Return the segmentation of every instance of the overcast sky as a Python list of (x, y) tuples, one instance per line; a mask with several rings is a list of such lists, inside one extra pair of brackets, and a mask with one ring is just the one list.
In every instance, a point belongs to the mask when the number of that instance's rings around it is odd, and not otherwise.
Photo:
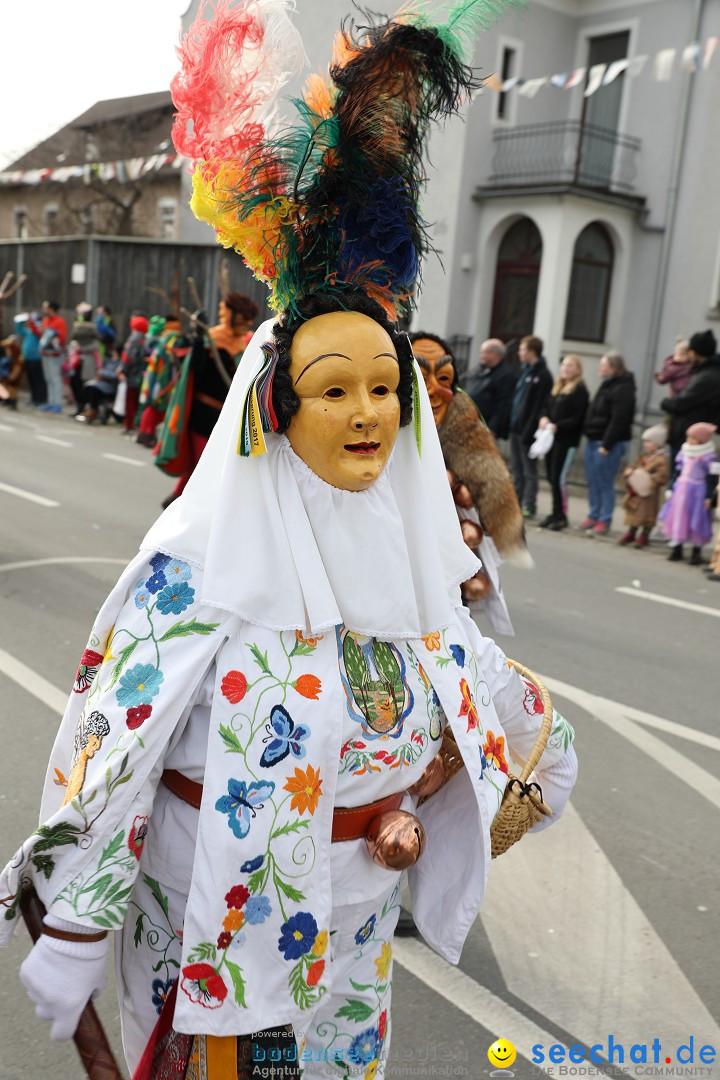
[(34, 0), (30, 5), (20, 0), (0, 0), (4, 46), (2, 64), (3, 107), (0, 113), (0, 169), (100, 100), (167, 89), (178, 64), (174, 52), (180, 33), (180, 18), (190, 0), (63, 0)]

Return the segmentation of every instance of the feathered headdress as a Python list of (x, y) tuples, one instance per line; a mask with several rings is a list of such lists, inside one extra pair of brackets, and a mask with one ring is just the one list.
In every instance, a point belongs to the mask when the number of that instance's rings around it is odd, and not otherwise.
[(300, 73), (305, 60), (302, 42), (288, 15), (294, 0), (220, 0), (210, 21), (202, 9), (179, 49), (182, 67), (171, 87), (177, 111), (172, 138), (179, 153), (195, 161), (192, 207), (197, 217), (213, 225), (220, 243), (239, 252), (254, 275), (269, 285), (273, 309), (293, 311), (298, 300), (318, 290), (341, 297), (345, 290), (361, 288), (396, 319), (412, 298), (422, 256), (431, 246), (418, 206), (424, 179), (423, 150), (430, 123), (451, 116), (479, 82), (467, 63), (477, 32), (492, 23), (509, 0), (457, 0), (437, 24), (426, 11), (405, 9), (392, 19), (368, 15), (366, 27), (347, 20), (338, 34), (327, 78), (312, 75), (301, 98), (295, 100), (295, 126), (282, 129), (278, 119), (278, 95), (288, 79)]

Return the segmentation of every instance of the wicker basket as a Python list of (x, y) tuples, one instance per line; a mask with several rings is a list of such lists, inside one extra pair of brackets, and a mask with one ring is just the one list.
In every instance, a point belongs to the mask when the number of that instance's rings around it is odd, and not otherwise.
[[(524, 764), (519, 776), (508, 773), (508, 780), (501, 805), (490, 828), (492, 859), (501, 855), (522, 837), (537, 822), (552, 815), (550, 808), (543, 802), (541, 790), (537, 784), (528, 784), (528, 779), (545, 749), (552, 727), (553, 708), (549, 692), (537, 675), (519, 663), (509, 660), (509, 664), (532, 683), (540, 694), (544, 707), (544, 716), (534, 747)], [(443, 760), (445, 773), (443, 786), (465, 765), (451, 730), (446, 727), (440, 752)]]

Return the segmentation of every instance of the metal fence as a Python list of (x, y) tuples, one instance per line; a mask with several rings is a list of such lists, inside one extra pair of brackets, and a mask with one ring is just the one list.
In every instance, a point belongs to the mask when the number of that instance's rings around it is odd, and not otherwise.
[(182, 244), (157, 240), (123, 239), (91, 236), (0, 241), (0, 278), (11, 269), (17, 276), (26, 273), (29, 279), (4, 308), (5, 333), (10, 330), (13, 316), (21, 311), (39, 309), (43, 300), (58, 301), (62, 315), (72, 322), (75, 306), (85, 300), (93, 305), (104, 304), (111, 308), (119, 337), (127, 333), (129, 316), (135, 311), (165, 314), (168, 302), (153, 292), (152, 287), (171, 293), (175, 276), (179, 278), (181, 303), (191, 311), (197, 306), (187, 283), (187, 276), (193, 276), (209, 319), (214, 322), (220, 293), (219, 270), (222, 257), (228, 257), (230, 288), (248, 295), (258, 303), (262, 320), (269, 316), (266, 288), (254, 279), (238, 256), (226, 252), (218, 245)]

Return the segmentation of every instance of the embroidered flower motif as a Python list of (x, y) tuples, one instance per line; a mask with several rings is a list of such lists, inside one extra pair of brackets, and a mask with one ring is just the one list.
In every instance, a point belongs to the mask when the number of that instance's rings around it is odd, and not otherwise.
[(265, 726), (269, 734), (263, 741), (268, 743), (263, 752), (260, 759), (261, 766), (268, 768), (279, 763), (291, 753), (295, 757), (301, 759), (305, 757), (306, 749), (301, 743), (311, 734), (309, 728), (305, 725), (300, 724), (296, 726), (290, 715), (282, 705), (278, 704), (272, 708), (270, 715), (270, 723)]
[(136, 815), (128, 837), (128, 847), (137, 860), (141, 858), (142, 851), (147, 834), (147, 829), (148, 815)]
[(387, 1010), (383, 1010), (378, 1020), (378, 1035), (381, 1040), (385, 1038), (384, 1037), (386, 1032), (387, 1024)]
[(246, 939), (246, 934), (243, 932), (236, 934), (233, 938), (231, 947), (235, 950), (237, 950), (245, 943)]
[(232, 778), (228, 782), (228, 795), (220, 797), (215, 804), (215, 810), (228, 815), (228, 826), (240, 840), (248, 834), (252, 820), (256, 815), (257, 810), (263, 809), (265, 800), (271, 796), (275, 789), (275, 783), (267, 781), (249, 783)]
[(488, 762), (483, 749), (482, 745), (478, 746), (480, 757), (480, 774), (478, 778), (479, 780), (483, 779), (486, 768), (487, 768)]
[(300, 630), (295, 630), (296, 638), (298, 643), (307, 645), (310, 649), (314, 649), (319, 641), (323, 640), (324, 634), (306, 638)]
[(379, 979), (383, 981), (388, 979), (392, 958), (392, 949), (389, 943), (383, 943), (380, 957), (376, 958), (374, 962)]
[(460, 668), (464, 668), (465, 658), (465, 650), (463, 646), (455, 644), (451, 644), (449, 647), (449, 652)]
[(322, 781), (318, 770), (313, 769), (312, 765), (308, 765), (307, 770), (295, 769), (294, 776), (288, 777), (283, 789), (294, 794), (290, 804), (291, 809), (297, 810), (300, 815), (309, 812), (313, 817), (319, 798), (322, 793), (321, 788)]
[(322, 688), (321, 680), (311, 674), (302, 674), (295, 682), (291, 684), (296, 691), (302, 696), (309, 699), (317, 700), (321, 692)]
[(141, 705), (136, 707), (128, 709), (126, 719), (126, 725), (130, 730), (134, 730), (138, 728), (148, 719), (152, 712), (152, 705)]
[(159, 593), (157, 601), (157, 608), (163, 614), (180, 614), (193, 604), (194, 600), (195, 590), (184, 581), (170, 584)]
[(170, 561), (170, 556), (157, 552), (150, 560), (150, 565), (154, 572), (162, 570), (167, 566)]
[(318, 933), (317, 922), (309, 912), (298, 912), (287, 920), (281, 927), (281, 935), (278, 941), (278, 948), (283, 954), (285, 960), (296, 960), (310, 951)]
[(358, 1063), (368, 1065), (377, 1057), (380, 1050), (377, 1029), (370, 1027), (354, 1038), (348, 1051), (348, 1056), (349, 1060)]
[(86, 692), (96, 675), (100, 665), (103, 660), (103, 655), (91, 649), (85, 649), (82, 655), (77, 671), (73, 689), (75, 693), (82, 693)]
[(225, 931), (232, 933), (241, 929), (245, 921), (245, 917), (244, 913), (234, 908), (231, 908), (225, 917), (222, 924)]
[(167, 564), (163, 567), (166, 580), (170, 583), (181, 581), (188, 581), (192, 575), (191, 567), (187, 563), (177, 560), (168, 560)]
[(355, 934), (355, 940), (356, 944), (361, 946), (364, 945), (373, 934), (376, 922), (376, 915), (372, 914), (367, 921)]
[(462, 700), (459, 716), (467, 716), (468, 724), (468, 731), (477, 728), (478, 722), (478, 713), (468, 684), (466, 680), (462, 679), (460, 685)]
[(134, 599), (135, 604), (138, 609), (146, 607), (152, 598), (152, 595), (147, 586), (147, 582), (143, 579), (137, 583)]
[(153, 698), (159, 693), (160, 687), (164, 679), (163, 673), (152, 665), (135, 664), (131, 669), (124, 672), (120, 679), (120, 687), (117, 691), (117, 701), (120, 706), (131, 708), (137, 706), (150, 704)]
[(217, 947), (222, 950), (227, 949), (230, 945), (232, 941), (232, 934), (224, 930), (217, 938)]
[(243, 885), (236, 885), (231, 888), (225, 897), (228, 908), (242, 908), (250, 896), (248, 889)]
[(328, 930), (323, 930), (317, 935), (311, 951), (313, 956), (321, 957), (325, 954), (328, 943)]
[(306, 981), (308, 986), (313, 987), (317, 985), (321, 978), (325, 967), (325, 960), (318, 960), (311, 965), (307, 972)]
[(527, 680), (523, 679), (525, 690), (523, 703), (526, 713), (531, 716), (538, 714), (542, 715), (544, 712), (544, 705), (541, 697), (535, 686)]
[(245, 695), (247, 688), (247, 680), (244, 674), (235, 670), (231, 670), (224, 677), (221, 684), (221, 690), (224, 697), (232, 704), (236, 704), (240, 702)]
[(223, 1004), (228, 992), (225, 983), (212, 966), (206, 963), (188, 964), (182, 971), (181, 988), (193, 1003), (199, 1003), (203, 1008), (214, 1009), (219, 1007)]
[(115, 658), (114, 657), (112, 651), (114, 632), (114, 624), (110, 629), (107, 636), (103, 654), (102, 663), (106, 663)]
[(245, 910), (246, 922), (251, 925), (258, 925), (265, 921), (272, 913), (272, 908), (269, 899), (264, 895), (250, 897), (247, 902)]
[(253, 873), (261, 867), (264, 861), (264, 855), (259, 855), (253, 859), (245, 861), (241, 866), (240, 871), (243, 873)]
[(158, 570), (149, 577), (144, 584), (146, 590), (151, 594), (157, 594), (163, 587), (167, 586), (167, 580), (163, 571), (162, 570)]
[(169, 993), (172, 988), (174, 980), (172, 978), (165, 981), (161, 979), (154, 979), (151, 985), (152, 993), (152, 1003), (156, 1008), (157, 1014), (160, 1015)]
[(504, 744), (505, 740), (503, 736), (496, 738), (492, 732), (488, 730), (486, 737), (487, 741), (483, 746), (483, 751), (486, 757), (487, 764), (493, 765), (501, 771), (508, 774), (508, 765), (504, 755)]
[(441, 646), (440, 641), (440, 631), (436, 631), (424, 636), (421, 638), (429, 652), (436, 651), (440, 651)]

